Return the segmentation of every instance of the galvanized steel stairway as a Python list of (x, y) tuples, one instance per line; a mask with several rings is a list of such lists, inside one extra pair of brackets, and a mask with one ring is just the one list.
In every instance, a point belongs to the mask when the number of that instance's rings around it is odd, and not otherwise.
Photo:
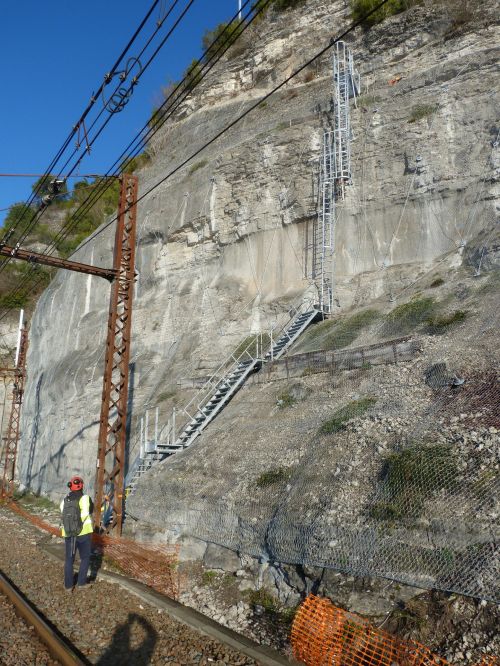
[(233, 353), (225, 364), (224, 362), (182, 411), (190, 417), (177, 438), (173, 441), (160, 441), (153, 443), (135, 460), (128, 473), (125, 482), (129, 494), (133, 492), (139, 478), (156, 463), (175, 453), (188, 447), (204, 429), (227, 404), (252, 373), (258, 371), (264, 364), (277, 359), (285, 353), (301, 334), (313, 321), (322, 318), (322, 314), (309, 304), (303, 304), (294, 314), (283, 328), (275, 341), (270, 344), (265, 354), (259, 355), (252, 342), (237, 358)]

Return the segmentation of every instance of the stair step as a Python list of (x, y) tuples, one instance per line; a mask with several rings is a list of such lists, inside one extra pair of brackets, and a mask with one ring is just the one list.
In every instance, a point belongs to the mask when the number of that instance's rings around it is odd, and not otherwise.
[(169, 444), (171, 445), (166, 445), (162, 447), (162, 451), (165, 452), (175, 449), (176, 450), (183, 448), (182, 444)]
[(210, 383), (212, 393), (208, 395), (205, 403), (183, 429), (174, 443), (168, 444), (157, 444), (155, 450), (147, 452), (132, 476), (129, 486), (131, 493), (135, 488), (137, 480), (157, 462), (189, 446), (196, 438), (207, 424), (243, 382), (244, 378), (254, 370), (260, 368), (263, 362), (269, 361), (274, 356), (278, 357), (291, 345), (310, 321), (318, 315), (317, 311), (312, 310), (295, 317), (289, 326), (271, 346), (262, 359), (249, 358), (236, 362), (229, 373), (224, 377)]

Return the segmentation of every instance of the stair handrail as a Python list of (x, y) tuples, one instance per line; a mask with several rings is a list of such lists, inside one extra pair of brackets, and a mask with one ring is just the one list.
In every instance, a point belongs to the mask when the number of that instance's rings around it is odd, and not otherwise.
[[(132, 463), (129, 467), (125, 476), (124, 482), (124, 486), (127, 487), (131, 482), (136, 471), (140, 464), (143, 459), (141, 448), (143, 442), (140, 442), (139, 452), (136, 457)], [(140, 441), (140, 435), (136, 434), (135, 438), (131, 442), (129, 439), (129, 451), (132, 451), (136, 446), (139, 439)]]
[[(224, 382), (231, 373), (236, 370), (239, 364), (247, 360), (254, 361), (262, 360), (276, 345), (292, 322), (303, 313), (315, 308), (315, 299), (312, 295), (306, 298), (302, 295), (299, 302), (294, 303), (283, 313), (284, 317), (280, 325), (275, 324), (273, 328), (263, 332), (258, 333), (237, 356), (236, 352), (240, 345), (231, 352), (197, 391), (191, 399), (184, 407), (177, 411), (177, 415), (182, 411), (189, 418), (184, 423), (179, 425), (176, 429), (179, 434), (183, 432), (188, 424), (193, 419), (197, 412), (201, 412), (220, 384)], [(145, 451), (144, 456), (138, 455), (132, 464), (127, 477), (131, 479), (132, 468), (136, 470), (140, 463), (145, 457)], [(166, 428), (170, 428), (170, 421), (158, 431), (158, 440), (160, 442)], [(264, 350), (262, 342), (262, 336), (271, 333), (269, 343)], [(258, 342), (254, 339), (260, 337), (260, 351)], [(249, 351), (255, 346), (255, 355)]]
[[(316, 309), (315, 299), (312, 295), (307, 298), (301, 297), (300, 304), (291, 306), (285, 314), (288, 315), (281, 326), (275, 325), (270, 329), (269, 344), (265, 351), (263, 347), (263, 337), (267, 332), (261, 332), (255, 335), (257, 340), (252, 339), (241, 353), (237, 357), (235, 353), (239, 346), (231, 352), (224, 362), (220, 364), (216, 370), (197, 392), (182, 410), (189, 418), (176, 432), (182, 433), (193, 417), (187, 409), (197, 402), (197, 411), (201, 411), (213, 395), (217, 388), (243, 360), (249, 359), (253, 361), (264, 360), (268, 353), (273, 357), (272, 351), (285, 332), (291, 341), (291, 336), (286, 332), (292, 322), (309, 310)], [(142, 455), (142, 449), (128, 470), (125, 481), (126, 486), (130, 485), (140, 465), (146, 458), (146, 450)], [(175, 426), (170, 420), (159, 430), (155, 446), (157, 446), (166, 428), (169, 430), (168, 443), (172, 436), (172, 444), (176, 442), (175, 431)], [(252, 355), (249, 350), (255, 343), (256, 354)], [(260, 336), (260, 356), (258, 340)], [(134, 440), (135, 444), (138, 438)]]
[(143, 459), (140, 454), (138, 454), (130, 467), (125, 478), (124, 483), (125, 489), (129, 486), (133, 480), (136, 472), (140, 465)]
[[(246, 348), (237, 356), (234, 354), (238, 347), (230, 353), (211, 376), (196, 393), (182, 410), (188, 416), (191, 421), (194, 417), (195, 413), (201, 411), (212, 396), (218, 385), (224, 381), (231, 372), (237, 368), (238, 364), (244, 360), (248, 360), (256, 361), (264, 358), (267, 353), (271, 350), (286, 331), (289, 326), (297, 317), (314, 308), (314, 298), (311, 296), (306, 299), (302, 296), (299, 304), (291, 306), (285, 314), (288, 315), (280, 327), (275, 326), (272, 330), (272, 338), (270, 335), (270, 342), (266, 350), (263, 349), (261, 344), (261, 354), (250, 355), (249, 349), (255, 344), (255, 340), (250, 341)], [(196, 411), (193, 415), (188, 411), (196, 402)], [(179, 428), (178, 432), (181, 433), (185, 428), (189, 421), (187, 421)], [(268, 331), (256, 335), (256, 337), (261, 336)], [(258, 351), (258, 343), (255, 350)], [(289, 315), (292, 310), (293, 314)]]
[[(301, 302), (297, 306), (293, 305), (285, 314), (289, 317), (284, 321), (276, 336), (274, 333), (277, 327), (273, 328), (273, 334), (275, 337), (274, 345), (287, 330), (291, 323), (299, 316), (310, 310), (314, 309), (315, 305), (314, 301), (317, 300), (311, 296), (305, 300), (302, 296)], [(292, 310), (293, 314), (289, 315)], [(291, 339), (289, 335), (289, 339)]]
[[(234, 350), (203, 385), (182, 409), (190, 419), (194, 418), (194, 414), (190, 414), (188, 410), (192, 405), (196, 403), (196, 412), (204, 407), (208, 398), (212, 396), (214, 392), (233, 370), (236, 370), (239, 364), (247, 360), (255, 361), (257, 358), (250, 354), (249, 349), (256, 343), (253, 339), (238, 356), (234, 356)], [(179, 429), (179, 431), (183, 430), (186, 424)]]

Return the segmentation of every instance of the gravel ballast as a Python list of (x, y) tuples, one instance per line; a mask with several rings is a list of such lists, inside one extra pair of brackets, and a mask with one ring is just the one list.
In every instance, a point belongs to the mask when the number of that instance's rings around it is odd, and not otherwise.
[(45, 646), (36, 636), (34, 630), (30, 627), (20, 618), (16, 614), (13, 606), (4, 594), (0, 594), (0, 665), (5, 666), (57, 666), (58, 662), (51, 658)]
[[(0, 568), (46, 617), (93, 664), (107, 665), (130, 664), (160, 664), (250, 666), (259, 662), (174, 620), (164, 611), (151, 606), (117, 585), (102, 581), (68, 594), (63, 587), (63, 568), (36, 544), (46, 538), (40, 531), (4, 507), (0, 507)], [(11, 638), (4, 639), (2, 614), (1, 650), (29, 650), (22, 634), (16, 629)], [(32, 659), (28, 656), (7, 663), (48, 664), (56, 662)]]

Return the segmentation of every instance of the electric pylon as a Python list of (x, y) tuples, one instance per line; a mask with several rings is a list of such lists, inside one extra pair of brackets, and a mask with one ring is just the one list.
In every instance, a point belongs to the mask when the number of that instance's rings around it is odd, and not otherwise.
[(26, 357), (28, 342), (28, 332), (25, 324), (21, 330), (19, 349), (17, 361), (14, 371), (14, 379), (11, 409), (5, 446), (4, 465), (1, 494), (3, 499), (11, 499), (14, 491), (14, 479), (16, 464), (18, 444), (20, 432), (20, 426), (21, 408), (23, 400), (26, 371)]
[[(112, 285), (109, 310), (104, 377), (101, 410), (95, 490), (95, 503), (94, 522), (102, 531), (113, 531), (120, 534), (123, 519), (125, 455), (129, 367), (132, 307), (135, 273), (136, 205), (138, 185), (137, 176), (124, 176), (122, 182), (115, 240), (114, 269), (117, 275)], [(102, 503), (106, 495), (109, 499), (111, 512), (106, 518), (106, 525), (102, 519)]]

